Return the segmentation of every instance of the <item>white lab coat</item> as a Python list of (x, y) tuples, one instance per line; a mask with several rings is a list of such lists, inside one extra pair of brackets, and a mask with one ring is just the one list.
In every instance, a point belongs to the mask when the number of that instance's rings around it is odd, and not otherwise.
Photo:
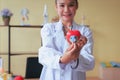
[(42, 47), (40, 48), (39, 49), (39, 64), (40, 62), (43, 66), (43, 69), (40, 78), (40, 80), (86, 80), (86, 71), (91, 70), (94, 68), (94, 58), (92, 54), (93, 43), (92, 34), (91, 30), (88, 27), (82, 26), (79, 25), (74, 22), (73, 23), (73, 30), (76, 29), (80, 31), (82, 35), (86, 36), (88, 40), (87, 43), (82, 49), (80, 53), (79, 60), (79, 64), (77, 68), (75, 69), (73, 69), (70, 67), (76, 65), (76, 62), (73, 61), (67, 64), (60, 64), (59, 61), (60, 58), (63, 54), (68, 46), (68, 44), (64, 36), (64, 34), (62, 28), (63, 25), (62, 24), (60, 20), (59, 22), (53, 23), (49, 23), (45, 25), (44, 26), (41, 30), (42, 43)]

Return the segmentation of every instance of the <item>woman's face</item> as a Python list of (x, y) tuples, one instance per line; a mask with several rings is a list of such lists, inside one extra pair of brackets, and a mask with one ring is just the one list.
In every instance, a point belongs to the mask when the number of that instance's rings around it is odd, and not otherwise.
[(76, 1), (77, 0), (57, 0), (56, 7), (56, 9), (61, 20), (65, 22), (72, 22), (76, 13), (77, 7), (78, 9), (78, 5)]

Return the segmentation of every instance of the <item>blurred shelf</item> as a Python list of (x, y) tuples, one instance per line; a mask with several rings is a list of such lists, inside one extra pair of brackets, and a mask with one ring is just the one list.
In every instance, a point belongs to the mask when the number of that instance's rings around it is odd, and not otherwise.
[[(8, 53), (0, 53), (0, 55), (8, 55), (8, 73), (11, 73), (11, 56), (24, 55), (37, 55), (39, 54), (35, 52), (34, 54), (34, 52), (30, 53), (22, 53), (24, 52), (20, 53), (21, 52), (17, 53), (12, 53), (11, 50), (11, 44), (12, 46), (11, 41), (11, 30), (12, 32), (11, 28), (39, 28), (39, 29), (43, 27), (43, 25), (22, 25), (24, 26), (20, 25), (10, 25), (8, 26), (0, 25), (0, 27), (7, 27), (8, 29)], [(29, 52), (29, 51), (28, 50), (28, 52)]]

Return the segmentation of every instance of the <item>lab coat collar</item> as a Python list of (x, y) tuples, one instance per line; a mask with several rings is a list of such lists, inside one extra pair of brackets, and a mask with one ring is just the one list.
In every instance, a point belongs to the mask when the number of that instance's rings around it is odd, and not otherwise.
[[(61, 20), (60, 19), (56, 26), (55, 29), (56, 27), (56, 31), (62, 31), (62, 29), (63, 25)], [(71, 29), (76, 29), (77, 25), (73, 20), (72, 26), (74, 27)]]
[(62, 22), (61, 21), (60, 19), (56, 26), (55, 29), (56, 27), (56, 31), (61, 31), (63, 26)]

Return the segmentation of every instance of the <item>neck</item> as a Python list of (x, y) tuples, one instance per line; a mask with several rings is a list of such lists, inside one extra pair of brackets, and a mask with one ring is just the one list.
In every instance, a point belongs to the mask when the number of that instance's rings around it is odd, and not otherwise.
[(72, 26), (72, 21), (62, 21), (63, 26), (68, 28)]
[(67, 33), (70, 29), (71, 31), (73, 26), (68, 26), (70, 27), (63, 26), (63, 30), (65, 37)]

